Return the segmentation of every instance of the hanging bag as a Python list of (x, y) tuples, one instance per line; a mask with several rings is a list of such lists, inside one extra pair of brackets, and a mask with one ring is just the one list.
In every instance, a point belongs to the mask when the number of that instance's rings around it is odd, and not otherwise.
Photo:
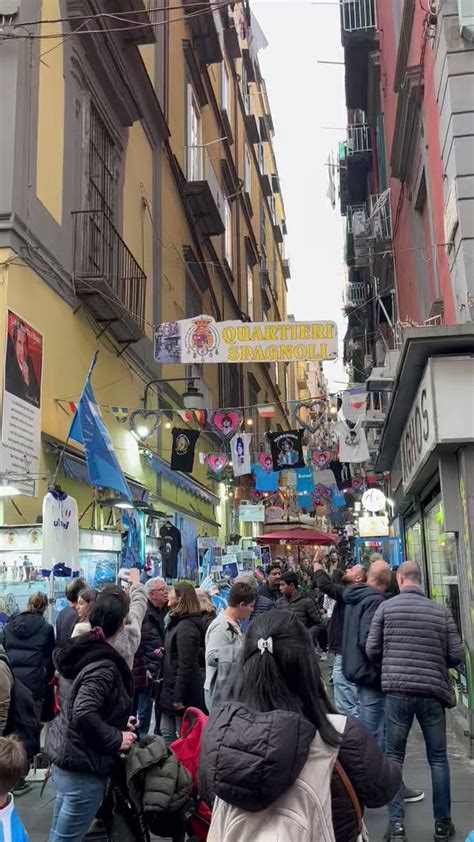
[(369, 835), (363, 819), (363, 816), (361, 806), (355, 791), (349, 778), (339, 760), (336, 760), (334, 767), (334, 771), (340, 779), (352, 804), (356, 816), (358, 833), (357, 842), (369, 842)]

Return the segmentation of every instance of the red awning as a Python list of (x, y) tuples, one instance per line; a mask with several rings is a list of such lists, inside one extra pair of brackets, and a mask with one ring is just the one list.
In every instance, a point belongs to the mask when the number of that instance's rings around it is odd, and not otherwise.
[(332, 533), (327, 533), (301, 527), (296, 527), (261, 535), (256, 538), (257, 542), (261, 544), (272, 544), (284, 542), (297, 545), (308, 545), (313, 544), (326, 546), (338, 543), (339, 539), (339, 535)]

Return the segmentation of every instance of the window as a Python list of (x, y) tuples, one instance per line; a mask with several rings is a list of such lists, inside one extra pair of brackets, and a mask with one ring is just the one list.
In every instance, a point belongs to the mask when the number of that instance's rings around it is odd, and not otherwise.
[(228, 265), (232, 270), (232, 214), (229, 201), (225, 198), (224, 203), (225, 231), (224, 236), (224, 255)]
[(259, 222), (260, 234), (260, 243), (263, 254), (265, 258), (267, 253), (266, 246), (266, 213), (264, 204), (261, 201), (260, 208), (260, 218)]
[(246, 114), (250, 114), (250, 94), (249, 90), (247, 72), (244, 64), (242, 64), (241, 78), (242, 86), (242, 94), (244, 105), (244, 109)]
[(225, 61), (223, 61), (221, 67), (222, 68), (221, 75), (221, 108), (226, 111), (230, 117), (230, 85), (229, 72)]
[(199, 109), (192, 86), (188, 83), (187, 87), (186, 138), (186, 176), (188, 181), (199, 181), (202, 177), (202, 146), (201, 117)]
[(275, 246), (273, 246), (272, 269), (271, 268), (272, 278), (272, 286), (276, 293), (277, 289), (277, 254)]
[(244, 150), (244, 189), (245, 193), (247, 193), (250, 198), (251, 195), (251, 176), (252, 172), (251, 165), (251, 157), (249, 149), (247, 145), (245, 145)]
[(265, 173), (265, 152), (263, 143), (259, 143), (257, 146), (257, 151), (258, 163), (260, 171), (262, 175)]
[(269, 202), (272, 218), (273, 223), (276, 224), (276, 205), (275, 198), (273, 195), (269, 197)]
[(254, 296), (253, 277), (253, 273), (251, 265), (247, 265), (247, 298), (248, 302), (247, 311), (249, 316), (252, 321), (254, 320)]
[(274, 366), (274, 381), (275, 385), (279, 390), (279, 363), (275, 361)]
[(90, 209), (101, 211), (112, 221), (114, 214), (115, 190), (115, 144), (95, 106), (91, 102), (90, 113), (89, 159), (89, 191)]

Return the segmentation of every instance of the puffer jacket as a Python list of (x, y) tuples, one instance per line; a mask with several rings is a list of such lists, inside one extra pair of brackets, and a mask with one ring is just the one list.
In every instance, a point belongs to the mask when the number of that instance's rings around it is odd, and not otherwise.
[(455, 695), (447, 670), (463, 661), (462, 642), (452, 617), (448, 610), (425, 597), (420, 587), (408, 586), (398, 595), (384, 602), (377, 610), (373, 619), (366, 646), (367, 655), (373, 661), (381, 664), (381, 683), (383, 693), (436, 699), (447, 707), (455, 707)]
[(126, 763), (126, 774), (128, 791), (135, 805), (140, 808), (146, 813), (160, 813), (182, 809), (191, 796), (193, 787), (192, 776), (178, 760), (173, 753), (169, 752), (162, 737), (155, 736), (146, 738), (139, 743), (132, 746), (127, 754)]
[(156, 650), (163, 647), (165, 634), (164, 619), (168, 611), (167, 605), (162, 609), (155, 607), (149, 600), (142, 626), (140, 644), (135, 654), (133, 665), (133, 671), (134, 687), (136, 691), (144, 689), (147, 685), (147, 671), (151, 674), (153, 678), (157, 678), (161, 670), (163, 660), (155, 654)]
[(345, 676), (348, 680), (360, 686), (376, 689), (380, 691), (380, 668), (369, 660), (365, 649), (372, 619), (379, 605), (385, 601), (385, 595), (371, 586), (360, 583), (344, 590), (343, 599), (345, 604), (342, 649), (342, 669)]
[(122, 740), (122, 731), (126, 730), (132, 699), (133, 685), (131, 672), (121, 655), (106, 642), (89, 633), (74, 639), (69, 643), (55, 650), (54, 659), (59, 678), (59, 713), (49, 729), (46, 751), (52, 763), (64, 770), (91, 773), (101, 776), (108, 776), (114, 767)]
[[(208, 800), (215, 796), (219, 799), (213, 810), (213, 820), (222, 830), (231, 814), (236, 820), (241, 814), (250, 819), (257, 812), (257, 833), (252, 833), (252, 840), (268, 839), (265, 835), (268, 820), (273, 819), (272, 809), (278, 810), (282, 806), (299, 815), (307, 802), (305, 788), (312, 786), (323, 768), (328, 774), (336, 755), (350, 779), (362, 807), (380, 807), (387, 803), (397, 792), (401, 782), (400, 772), (381, 752), (374, 737), (353, 717), (333, 717), (333, 724), (342, 734), (339, 750), (335, 750), (328, 765), (327, 752), (333, 752), (315, 733), (314, 726), (299, 714), (281, 710), (258, 713), (237, 702), (220, 704), (212, 711), (203, 735), (199, 773), (200, 790)], [(330, 798), (324, 797), (325, 820), (330, 824), (331, 818), (336, 842), (356, 842), (358, 834), (357, 822), (352, 803), (339, 777), (333, 772), (329, 780), (321, 781), (321, 801), (325, 784), (330, 786)], [(317, 812), (313, 810), (310, 816), (301, 816), (304, 822), (310, 829)], [(210, 842), (218, 838), (210, 832)], [(218, 842), (225, 842), (225, 835)]]
[(302, 623), (307, 628), (312, 628), (322, 624), (322, 619), (321, 614), (314, 598), (303, 594), (298, 593), (289, 599), (285, 596), (280, 599), (276, 604), (276, 608), (291, 611)]
[(201, 652), (204, 646), (204, 632), (202, 616), (198, 613), (181, 615), (170, 612), (168, 616), (167, 629), (165, 639), (165, 652), (163, 662), (163, 680), (160, 698), (160, 710), (176, 715), (175, 703), (180, 703), (187, 707), (195, 707), (205, 711), (202, 672), (200, 668)]
[(22, 682), (31, 692), (35, 701), (43, 701), (46, 684), (51, 680), (54, 674), (52, 655), (55, 645), (54, 629), (45, 619), (41, 613), (30, 611), (23, 611), (12, 617), (7, 624), (4, 630), (4, 647), (11, 667), (16, 678)]

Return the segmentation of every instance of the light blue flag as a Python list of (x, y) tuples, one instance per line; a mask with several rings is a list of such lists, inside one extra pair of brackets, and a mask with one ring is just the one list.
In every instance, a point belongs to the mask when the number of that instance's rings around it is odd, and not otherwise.
[(114, 451), (112, 440), (102, 418), (91, 383), (91, 375), (96, 363), (98, 351), (92, 361), (69, 433), (69, 438), (84, 446), (89, 480), (91, 485), (113, 489), (131, 500), (131, 493), (121, 469)]

